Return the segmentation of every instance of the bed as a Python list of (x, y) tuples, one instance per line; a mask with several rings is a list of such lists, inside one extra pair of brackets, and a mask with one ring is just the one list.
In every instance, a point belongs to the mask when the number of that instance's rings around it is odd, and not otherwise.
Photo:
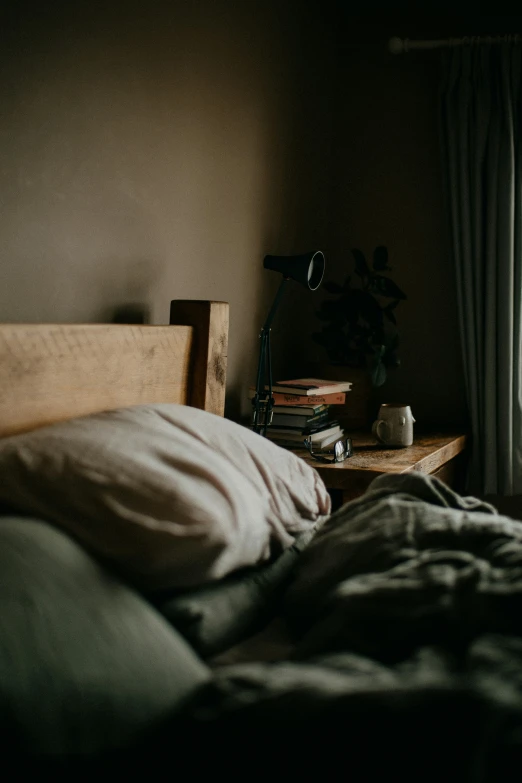
[(227, 303), (173, 301), (169, 326), (0, 324), (0, 745), (4, 760), (61, 770), (119, 774), (165, 772), (196, 780), (219, 773), (243, 779), (267, 775), (309, 778), (316, 768), (324, 779), (499, 781), (518, 778), (522, 741), (522, 525), (477, 499), (457, 495), (436, 478), (415, 473), (378, 478), (364, 495), (331, 514), (329, 496), (317, 472), (296, 456), (223, 417), (228, 333)]

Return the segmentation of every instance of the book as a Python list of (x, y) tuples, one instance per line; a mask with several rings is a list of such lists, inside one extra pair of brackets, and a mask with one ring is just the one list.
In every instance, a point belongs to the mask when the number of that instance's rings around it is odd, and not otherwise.
[(346, 381), (338, 382), (330, 380), (324, 380), (312, 378), (297, 379), (284, 381), (277, 381), (272, 387), (273, 392), (295, 394), (305, 396), (325, 395), (335, 393), (343, 393), (351, 390), (352, 382)]
[(313, 443), (314, 451), (325, 449), (327, 448), (337, 441), (345, 438), (345, 432), (341, 428), (341, 432), (331, 435), (324, 439)]
[(320, 404), (318, 405), (303, 405), (299, 406), (293, 405), (275, 405), (272, 409), (273, 414), (282, 414), (282, 415), (299, 417), (306, 416), (310, 417), (317, 416), (323, 413), (327, 413), (329, 406), (325, 404)]
[[(272, 395), (274, 399), (275, 406), (280, 406), (291, 407), (304, 405), (308, 406), (331, 405), (344, 405), (347, 395), (343, 392), (338, 392), (326, 395), (322, 394), (314, 394), (313, 397), (303, 394), (292, 394), (272, 391)], [(252, 399), (255, 395), (255, 389), (250, 387), (249, 396)]]
[[(345, 438), (345, 433), (342, 429), (340, 433), (336, 433), (320, 440), (313, 441), (313, 450), (315, 454), (325, 450), (330, 450), (334, 443), (339, 440)], [(281, 439), (277, 438), (271, 438), (272, 442), (279, 446), (289, 449), (305, 449), (304, 441), (304, 437), (300, 440), (286, 440), (282, 437)]]
[(329, 421), (329, 414), (327, 409), (325, 411), (313, 416), (303, 415), (290, 415), (274, 412), (270, 426), (275, 427), (288, 427), (297, 429), (302, 431), (306, 428), (315, 428)]
[(343, 434), (343, 430), (338, 423), (333, 423), (334, 426), (324, 429), (316, 430), (310, 433), (286, 428), (275, 429), (270, 426), (267, 431), (267, 437), (275, 441), (285, 441), (296, 442), (302, 444), (305, 437), (310, 437), (314, 446), (317, 442), (319, 448), (322, 448), (321, 443), (331, 437), (335, 440), (341, 438)]
[(331, 429), (339, 425), (339, 421), (329, 419), (326, 417), (320, 421), (310, 423), (304, 426), (299, 426), (297, 427), (292, 424), (288, 425), (280, 424), (273, 424), (268, 429), (280, 432), (282, 431), (299, 433), (303, 435), (303, 437), (316, 432)]
[[(310, 423), (327, 419), (329, 414), (328, 412), (329, 406), (323, 405), (312, 408), (297, 406), (275, 406), (272, 410), (271, 424), (286, 424), (293, 427), (303, 428)], [(264, 423), (265, 419), (265, 407), (263, 403), (259, 410), (259, 419), (260, 423)]]
[[(345, 436), (343, 429), (340, 432), (329, 436), (320, 440), (313, 441), (313, 448), (314, 452), (319, 452), (326, 449), (330, 449), (333, 444), (338, 440), (343, 439)], [(298, 440), (294, 439), (274, 438), (270, 438), (271, 442), (281, 447), (289, 449), (306, 449), (304, 442), (304, 437)]]

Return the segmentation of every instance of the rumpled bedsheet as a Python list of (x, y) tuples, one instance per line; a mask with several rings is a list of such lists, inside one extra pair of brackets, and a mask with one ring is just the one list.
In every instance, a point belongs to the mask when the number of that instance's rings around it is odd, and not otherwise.
[[(498, 515), (493, 507), (472, 498), (461, 497), (433, 477), (411, 474), (376, 479), (365, 495), (341, 508), (324, 526), (301, 555), (295, 577), (286, 595), (285, 612), (298, 640), (293, 660), (222, 667), (191, 703), (176, 728), (187, 738), (215, 744), (212, 770), (227, 758), (237, 772), (237, 749), (248, 756), (257, 774), (309, 779), (367, 781), (498, 783), (522, 779), (522, 523)], [(202, 772), (210, 758), (197, 759)]]
[(519, 634), (522, 629), (522, 523), (497, 514), (494, 508), (473, 498), (460, 497), (434, 477), (413, 473), (399, 476), (383, 476), (374, 481), (365, 495), (341, 508), (319, 532), (300, 558), (296, 576), (287, 594), (286, 603), (287, 616), (299, 639), (296, 656), (300, 658), (340, 650), (350, 650), (386, 662), (401, 661), (417, 647), (428, 644), (443, 645), (457, 654), (483, 633)]

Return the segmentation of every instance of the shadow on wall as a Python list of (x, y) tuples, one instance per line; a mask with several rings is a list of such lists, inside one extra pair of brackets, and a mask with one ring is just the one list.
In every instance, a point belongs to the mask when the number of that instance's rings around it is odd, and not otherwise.
[(111, 323), (120, 324), (148, 324), (151, 322), (150, 313), (150, 309), (147, 304), (139, 303), (131, 303), (133, 302), (116, 306), (113, 311), (110, 320)]
[(245, 402), (243, 394), (243, 389), (236, 388), (232, 388), (226, 395), (224, 416), (235, 421), (243, 423), (245, 425), (249, 425), (251, 421), (251, 406), (248, 406)]

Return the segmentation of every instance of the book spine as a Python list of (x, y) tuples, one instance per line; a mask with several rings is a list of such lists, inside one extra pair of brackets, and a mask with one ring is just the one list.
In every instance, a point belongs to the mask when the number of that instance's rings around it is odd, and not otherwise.
[(313, 429), (307, 428), (301, 430), (285, 427), (269, 427), (267, 431), (267, 436), (272, 439), (302, 440), (306, 437), (310, 437), (313, 441), (323, 439), (342, 431), (338, 422), (330, 422), (325, 426)]
[(279, 423), (273, 422), (268, 429), (271, 431), (285, 431), (294, 432), (297, 434), (301, 433), (301, 434), (306, 435), (330, 429), (339, 426), (339, 422), (336, 420), (331, 420), (326, 418), (323, 420), (318, 422), (314, 422), (300, 426), (289, 425), (284, 423)]
[(326, 395), (299, 395), (277, 392), (273, 392), (274, 404), (288, 406), (309, 406), (312, 404), (315, 406), (326, 404), (327, 405), (341, 405), (345, 403), (346, 397), (346, 393), (334, 393)]
[(313, 416), (305, 416), (287, 415), (279, 413), (274, 413), (272, 419), (271, 426), (285, 426), (297, 429), (303, 429), (307, 427), (313, 428), (313, 427), (322, 425), (329, 421), (329, 414), (327, 410), (317, 415)]
[(297, 420), (307, 420), (318, 417), (323, 414), (327, 414), (328, 410), (323, 405), (323, 409), (319, 408), (317, 410), (313, 409), (308, 409), (301, 406), (275, 406), (273, 410), (273, 415), (283, 416)]

